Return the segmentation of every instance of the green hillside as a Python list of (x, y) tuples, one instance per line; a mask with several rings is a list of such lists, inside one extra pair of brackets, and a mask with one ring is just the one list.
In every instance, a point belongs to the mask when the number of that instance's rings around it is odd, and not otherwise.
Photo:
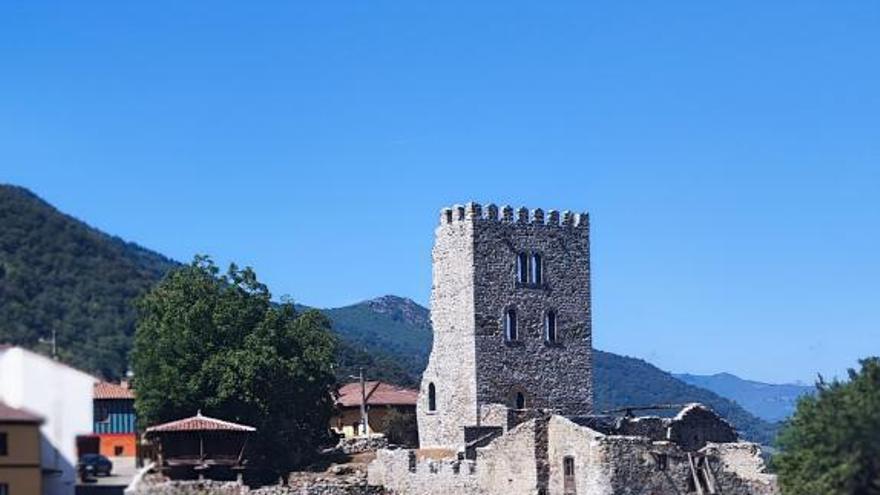
[[(56, 332), (59, 356), (62, 361), (110, 379), (120, 378), (127, 370), (135, 323), (135, 300), (179, 264), (155, 252), (106, 234), (58, 210), (28, 190), (17, 186), (0, 185), (0, 342), (19, 345), (50, 354), (50, 345), (39, 342)], [(338, 374), (342, 380), (364, 367), (370, 377), (411, 385), (417, 383), (420, 372), (412, 361), (398, 358), (414, 347), (390, 347), (393, 355), (374, 345), (365, 345), (374, 328), (385, 328), (402, 342), (408, 341), (400, 331), (410, 329), (397, 321), (399, 315), (370, 313), (369, 306), (356, 305), (327, 311), (328, 315), (340, 329), (339, 362)], [(357, 332), (358, 325), (366, 330)]]
[[(134, 301), (177, 263), (161, 255), (105, 234), (61, 212), (23, 188), (0, 185), (0, 343), (14, 343), (48, 353), (48, 346), (38, 342), (56, 329), (61, 360), (109, 378), (118, 378), (127, 370), (135, 319)], [(409, 300), (391, 295), (345, 307), (325, 310), (340, 338), (336, 376), (345, 381), (363, 367), (369, 379), (379, 379), (412, 386), (416, 385), (429, 357), (432, 336), (428, 310)], [(772, 441), (774, 426), (751, 415), (735, 403), (699, 387), (689, 385), (641, 360), (595, 351), (595, 399), (598, 411), (622, 406), (700, 401), (710, 406), (734, 423), (750, 439), (767, 443)]]
[[(601, 411), (627, 406), (639, 406), (701, 402), (711, 407), (734, 424), (746, 438), (766, 444), (772, 443), (778, 426), (754, 416), (732, 401), (708, 390), (682, 382), (670, 374), (642, 360), (596, 350), (594, 354), (595, 369), (594, 386), (596, 411)], [(379, 355), (388, 352), (397, 357), (396, 362), (404, 367), (408, 374), (415, 377), (419, 376), (426, 365), (431, 343), (429, 311), (410, 300), (393, 296), (380, 298), (341, 308), (325, 311), (334, 323), (334, 329), (350, 342), (354, 342), (367, 352)]]
[(135, 311), (132, 301), (160, 279), (175, 263), (167, 258), (139, 246), (105, 234), (59, 211), (26, 189), (0, 184), (0, 341), (48, 351), (48, 345), (39, 343), (39, 338), (49, 338), (55, 330), (61, 359), (78, 367), (103, 374), (109, 378), (119, 377), (126, 371), (134, 328)]
[(597, 411), (613, 409), (628, 405), (635, 406), (648, 406), (662, 404), (679, 404), (693, 402), (699, 402), (706, 404), (733, 424), (745, 438), (764, 444), (772, 444), (779, 425), (762, 420), (748, 412), (735, 402), (708, 390), (685, 383), (666, 372), (643, 360), (594, 350), (594, 393), (595, 407)]
[(409, 375), (408, 381), (412, 383), (417, 382), (427, 362), (432, 339), (432, 331), (430, 326), (429, 311), (411, 300), (394, 296), (386, 296), (344, 307), (324, 310), (325, 314), (332, 320), (334, 330), (341, 338), (357, 348), (380, 357), (393, 356), (395, 363)]

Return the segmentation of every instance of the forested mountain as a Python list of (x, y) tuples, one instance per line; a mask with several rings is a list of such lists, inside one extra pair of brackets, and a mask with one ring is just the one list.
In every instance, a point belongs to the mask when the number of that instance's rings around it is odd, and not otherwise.
[[(104, 233), (58, 210), (28, 190), (17, 186), (0, 185), (0, 342), (20, 345), (48, 354), (51, 345), (39, 341), (49, 339), (56, 331), (58, 354), (62, 361), (109, 379), (121, 378), (128, 368), (136, 315), (135, 301), (178, 263), (160, 254)], [(399, 354), (392, 355), (381, 349), (362, 345), (374, 325), (389, 329), (390, 335), (400, 330), (395, 324), (395, 315), (388, 313), (390, 324), (374, 320), (366, 307), (356, 306), (327, 311), (342, 336), (339, 348), (339, 374), (342, 379), (364, 367), (372, 377), (412, 385), (418, 381), (418, 366), (405, 357), (412, 347), (394, 348)], [(351, 329), (360, 323), (366, 331), (359, 333)], [(397, 361), (407, 362), (407, 366), (400, 366)]]
[[(406, 385), (416, 385), (426, 364), (431, 345), (432, 335), (428, 310), (408, 299), (390, 295), (344, 307), (323, 310), (333, 323), (334, 331), (351, 347), (373, 356), (376, 363), (383, 366), (367, 366), (373, 369), (374, 378), (385, 380), (391, 378), (389, 372), (396, 375), (398, 383)], [(352, 373), (357, 371), (352, 367)]]
[(681, 404), (691, 402), (700, 402), (709, 406), (733, 424), (746, 439), (764, 444), (772, 444), (778, 429), (778, 424), (767, 422), (751, 414), (735, 402), (708, 390), (682, 382), (669, 373), (662, 370), (643, 360), (595, 350), (594, 355), (594, 397), (596, 410), (601, 411), (628, 405), (642, 406), (662, 404)]
[(39, 344), (39, 338), (49, 338), (56, 332), (60, 359), (76, 366), (112, 378), (119, 377), (127, 369), (135, 318), (134, 301), (176, 264), (164, 256), (103, 233), (74, 218), (62, 213), (26, 189), (0, 184), (0, 342), (18, 344), (48, 352), (48, 344)]
[[(178, 264), (159, 254), (103, 233), (59, 211), (27, 190), (12, 186), (0, 186), (0, 343), (13, 343), (48, 352), (47, 344), (40, 344), (39, 339), (57, 331), (60, 357), (63, 361), (110, 378), (117, 378), (127, 370), (135, 319), (135, 300)], [(409, 300), (391, 295), (349, 306), (324, 310), (340, 339), (337, 373), (340, 380), (347, 380), (363, 366), (368, 377), (415, 386), (427, 361), (432, 339), (428, 310)], [(750, 439), (767, 443), (773, 440), (773, 425), (754, 417), (733, 402), (704, 389), (687, 384), (643, 361), (598, 351), (595, 355), (595, 399), (597, 411), (621, 406), (698, 401), (706, 403), (730, 420)]]

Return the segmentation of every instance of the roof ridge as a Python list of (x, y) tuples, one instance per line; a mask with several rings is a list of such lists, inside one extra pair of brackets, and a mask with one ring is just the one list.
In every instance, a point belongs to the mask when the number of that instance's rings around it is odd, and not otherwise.
[(147, 432), (158, 431), (167, 431), (174, 428), (192, 421), (203, 421), (230, 428), (247, 431), (256, 431), (256, 428), (246, 425), (208, 416), (201, 414), (201, 410), (198, 410), (196, 415), (152, 426), (146, 429)]

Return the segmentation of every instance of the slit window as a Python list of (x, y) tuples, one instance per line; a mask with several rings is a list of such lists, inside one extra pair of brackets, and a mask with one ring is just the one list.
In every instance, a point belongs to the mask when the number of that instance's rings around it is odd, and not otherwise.
[(553, 343), (557, 342), (557, 320), (555, 311), (550, 311), (546, 312), (545, 319), (545, 338), (548, 343)]
[(537, 253), (533, 253), (531, 259), (531, 268), (530, 273), (531, 277), (529, 282), (533, 284), (540, 285), (542, 282), (542, 259), (541, 255)]
[(517, 282), (522, 283), (528, 283), (529, 277), (529, 258), (528, 254), (523, 252), (517, 255)]
[(565, 456), (563, 459), (563, 493), (566, 495), (572, 495), (576, 493), (575, 472), (574, 457), (570, 456)]
[(517, 392), (515, 400), (515, 405), (516, 409), (520, 409), (521, 410), (526, 408), (526, 402), (524, 394), (521, 392)]
[(668, 463), (668, 459), (667, 454), (658, 453), (654, 455), (656, 461), (657, 469), (661, 471), (666, 471)]
[(505, 336), (506, 340), (511, 341), (516, 341), (518, 338), (517, 320), (516, 313), (515, 309), (508, 309), (505, 314), (504, 321)]
[(428, 390), (428, 411), (436, 411), (436, 391), (434, 383), (429, 383)]

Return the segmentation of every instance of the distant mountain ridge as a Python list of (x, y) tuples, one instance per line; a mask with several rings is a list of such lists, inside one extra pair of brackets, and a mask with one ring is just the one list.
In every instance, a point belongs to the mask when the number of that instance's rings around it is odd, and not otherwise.
[(750, 380), (743, 379), (730, 373), (720, 373), (711, 375), (676, 374), (675, 377), (686, 383), (712, 391), (717, 394), (735, 401), (748, 411), (764, 420), (773, 422), (785, 420), (794, 412), (799, 398), (805, 395), (809, 395), (815, 393), (815, 387), (796, 384), (771, 384)]
[[(722, 394), (683, 382), (672, 375), (640, 359), (594, 350), (594, 399), (596, 412), (627, 406), (645, 406), (658, 404), (700, 402), (711, 407), (734, 424), (747, 439), (766, 444), (772, 443), (776, 433), (777, 425), (761, 420)], [(410, 374), (416, 383), (427, 362), (432, 340), (429, 310), (408, 299), (395, 296), (384, 296), (345, 307), (324, 310), (334, 323), (334, 329), (347, 341), (356, 343), (374, 356), (390, 356)]]
[[(61, 212), (25, 189), (13, 186), (0, 186), (0, 343), (7, 342), (48, 352), (46, 345), (38, 342), (56, 328), (62, 361), (111, 378), (121, 377), (127, 368), (135, 320), (134, 301), (179, 263), (152, 251), (103, 233)], [(368, 377), (416, 386), (431, 350), (432, 334), (428, 309), (399, 296), (385, 296), (348, 306), (321, 310), (329, 317), (340, 340), (337, 376), (346, 381), (363, 367)], [(741, 406), (708, 390), (685, 383), (642, 360), (596, 351), (594, 386), (597, 411), (621, 406), (693, 401), (705, 403), (733, 422), (748, 439), (765, 443), (773, 442), (774, 426), (748, 413)]]

